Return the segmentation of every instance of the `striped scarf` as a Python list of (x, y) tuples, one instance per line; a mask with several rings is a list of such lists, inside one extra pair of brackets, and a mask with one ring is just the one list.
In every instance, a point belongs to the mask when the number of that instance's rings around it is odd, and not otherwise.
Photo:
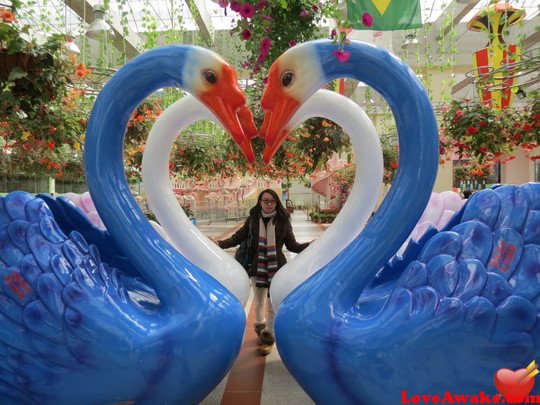
[[(277, 260), (275, 236), (275, 221), (273, 217), (277, 214), (277, 210), (269, 214), (262, 212), (259, 218), (259, 229), (258, 252), (258, 258), (256, 280), (256, 286), (258, 287), (269, 288), (271, 281), (277, 270)], [(270, 219), (267, 225), (264, 224), (263, 217)]]

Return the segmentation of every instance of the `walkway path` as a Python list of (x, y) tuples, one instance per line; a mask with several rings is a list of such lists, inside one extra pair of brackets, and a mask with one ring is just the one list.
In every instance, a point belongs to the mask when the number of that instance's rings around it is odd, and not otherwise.
[[(254, 311), (252, 305), (252, 293), (249, 300), (246, 306), (247, 325), (240, 353), (230, 372), (218, 386), (201, 404), (206, 405), (309, 405), (314, 404), (286, 369), (276, 348), (266, 357), (258, 355), (257, 340), (252, 327), (254, 323)], [(315, 224), (308, 220), (305, 211), (298, 211), (291, 215), (292, 225), (297, 241), (306, 242), (315, 239), (321, 235), (327, 225)], [(215, 223), (199, 226), (202, 232), (208, 236), (220, 239), (228, 237), (242, 225), (242, 222)], [(285, 251), (288, 260), (292, 259), (297, 254)], [(227, 251), (234, 255), (235, 247)]]

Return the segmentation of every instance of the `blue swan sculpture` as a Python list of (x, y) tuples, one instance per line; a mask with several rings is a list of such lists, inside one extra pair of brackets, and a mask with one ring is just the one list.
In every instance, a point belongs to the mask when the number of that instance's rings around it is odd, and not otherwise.
[(353, 41), (345, 49), (351, 52), (350, 59), (342, 63), (332, 54), (340, 49), (326, 39), (295, 46), (278, 58), (270, 70), (267, 88), (261, 103), (267, 114), (260, 133), (266, 140), (265, 160), (269, 160), (282, 142), (283, 128), (298, 106), (324, 84), (337, 77), (349, 77), (365, 82), (384, 96), (395, 115), (399, 137), (400, 163), (397, 177), (384, 202), (361, 234), (340, 252), (337, 257), (287, 296), (277, 311), (275, 323), (277, 346), (285, 365), (312, 399), (319, 404), (395, 404), (410, 401), (413, 395), (429, 395), (466, 394), (479, 396), (483, 393), (496, 394), (494, 378), (499, 368), (523, 369), (539, 354), (540, 324), (538, 313), (540, 299), (540, 185), (531, 184), (520, 187), (510, 186), (478, 193), (452, 223), (457, 225), (449, 231), (437, 233), (426, 242), (420, 254), (399, 272), (388, 275), (378, 271), (395, 253), (414, 227), (429, 199), (438, 165), (437, 127), (429, 99), (414, 73), (392, 54), (369, 44)]
[(12, 192), (0, 201), (0, 403), (8, 404), (106, 404), (119, 402), (145, 404), (198, 403), (222, 380), (239, 352), (245, 326), (245, 315), (241, 303), (217, 281), (189, 262), (156, 233), (132, 199), (124, 174), (122, 160), (122, 139), (131, 112), (145, 97), (158, 88), (174, 85), (184, 88), (208, 106), (237, 140), (248, 157), (252, 151), (248, 141), (252, 137), (244, 99), (232, 67), (212, 52), (192, 46), (167, 46), (141, 55), (124, 66), (110, 79), (97, 99), (89, 121), (85, 147), (85, 159), (87, 178), (94, 201), (109, 231), (137, 271), (156, 292), (159, 302), (155, 307), (143, 307), (132, 300), (117, 270), (102, 262), (97, 247), (88, 244), (78, 232), (71, 232), (68, 237), (62, 232), (45, 202), (24, 192)]

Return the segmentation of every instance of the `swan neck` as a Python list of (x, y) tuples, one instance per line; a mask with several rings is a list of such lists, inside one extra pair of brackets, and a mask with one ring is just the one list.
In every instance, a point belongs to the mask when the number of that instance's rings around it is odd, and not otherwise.
[(429, 98), (425, 90), (410, 68), (403, 62), (385, 50), (363, 42), (353, 41), (345, 49), (351, 52), (350, 60), (342, 63), (332, 53), (340, 48), (327, 40), (314, 42), (323, 70), (326, 75), (321, 82), (321, 86), (331, 80), (344, 77), (359, 80), (372, 87), (384, 97), (395, 116), (399, 142), (399, 166), (397, 176), (390, 190), (382, 204), (360, 235), (348, 246), (314, 278), (316, 283), (329, 289), (332, 301), (341, 300), (347, 305), (353, 304), (366, 286), (375, 276), (381, 267), (394, 255), (413, 229), (428, 201), (435, 181), (438, 165), (438, 128)]
[(144, 53), (128, 63), (117, 72), (104, 87), (97, 98), (90, 117), (85, 144), (85, 169), (90, 192), (100, 215), (108, 229), (124, 253), (156, 291), (164, 309), (179, 308), (199, 299), (200, 292), (195, 288), (179, 288), (195, 278), (197, 274), (189, 273), (191, 268), (183, 256), (162, 239), (152, 227), (134, 200), (125, 177), (123, 163), (123, 140), (128, 121), (134, 109), (149, 95), (158, 89), (171, 86), (183, 88), (182, 67), (193, 47), (185, 46), (168, 46)]

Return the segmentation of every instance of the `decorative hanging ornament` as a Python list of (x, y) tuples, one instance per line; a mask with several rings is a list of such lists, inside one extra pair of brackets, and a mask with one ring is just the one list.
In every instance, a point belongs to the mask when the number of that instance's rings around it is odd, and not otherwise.
[(474, 53), (474, 63), (478, 80), (478, 87), (481, 98), (486, 104), (490, 103), (493, 108), (501, 109), (511, 106), (514, 94), (511, 90), (517, 82), (515, 64), (521, 60), (521, 48), (515, 44), (506, 44), (503, 38), (503, 34), (507, 28), (523, 20), (526, 14), (525, 10), (515, 7), (504, 1), (492, 0), (490, 4), (479, 11), (467, 24), (467, 28), (474, 31), (486, 31), (489, 35), (488, 45)]

